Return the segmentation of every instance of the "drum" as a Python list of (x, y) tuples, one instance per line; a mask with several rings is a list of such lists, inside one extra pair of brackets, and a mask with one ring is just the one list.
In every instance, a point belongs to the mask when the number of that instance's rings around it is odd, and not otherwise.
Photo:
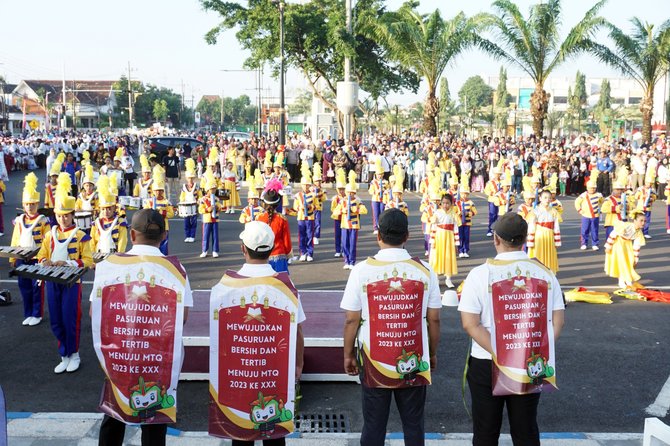
[(142, 199), (139, 197), (130, 197), (129, 207), (133, 209), (140, 209), (142, 206)]
[(227, 189), (218, 189), (216, 193), (216, 195), (219, 199), (224, 200), (229, 200), (230, 198), (230, 191)]
[(189, 217), (193, 216), (197, 214), (197, 203), (193, 202), (191, 203), (178, 203), (178, 215), (181, 217)]
[(130, 206), (131, 204), (131, 199), (134, 197), (128, 196), (120, 196), (119, 195), (118, 200), (119, 205), (124, 206)]
[(91, 228), (92, 224), (92, 213), (88, 212), (75, 212), (74, 218), (76, 226), (80, 229), (87, 230)]

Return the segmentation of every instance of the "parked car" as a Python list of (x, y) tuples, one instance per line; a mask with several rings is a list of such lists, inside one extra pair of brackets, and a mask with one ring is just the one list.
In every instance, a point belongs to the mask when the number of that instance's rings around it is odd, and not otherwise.
[(167, 154), (168, 147), (183, 148), (188, 144), (189, 148), (188, 153), (184, 153), (185, 156), (190, 156), (190, 150), (199, 145), (203, 145), (202, 142), (194, 138), (186, 137), (164, 136), (160, 136), (158, 137), (153, 137), (149, 138), (149, 141), (151, 153), (155, 154), (160, 159)]
[(234, 132), (226, 132), (225, 135), (228, 140), (229, 140), (233, 139), (239, 142), (249, 142), (251, 139), (251, 135), (249, 134), (250, 133), (233, 131)]

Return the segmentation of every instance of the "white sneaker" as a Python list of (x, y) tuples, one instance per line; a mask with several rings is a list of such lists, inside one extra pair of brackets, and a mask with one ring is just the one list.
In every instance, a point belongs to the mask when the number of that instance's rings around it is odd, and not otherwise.
[(587, 248), (587, 246), (585, 245), (581, 245), (580, 250), (586, 250)]
[(374, 230), (373, 233), (374, 234), (378, 234), (378, 230)]
[(41, 323), (42, 319), (43, 318), (32, 317), (28, 325), (31, 326), (35, 326)]
[(454, 284), (452, 282), (449, 277), (445, 277), (445, 285), (449, 288), (454, 288)]
[(648, 234), (647, 234), (643, 236), (645, 237), (643, 238), (647, 239), (651, 239), (652, 237)]
[(70, 361), (69, 357), (61, 357), (61, 361), (56, 367), (55, 366), (54, 373), (59, 374), (65, 372), (68, 367)]
[(464, 257), (463, 253), (459, 253), (458, 256), (459, 258), (463, 258)]
[(315, 245), (319, 245), (319, 239), (316, 237), (314, 237), (313, 240), (313, 244)]
[(470, 258), (469, 253), (463, 253), (463, 257), (465, 258), (469, 258), (469, 256)]
[(487, 232), (486, 236), (488, 237), (492, 237), (493, 233), (491, 232)]
[(205, 258), (207, 256), (207, 252), (202, 252), (200, 256), (198, 257), (202, 258)]
[(348, 268), (349, 270), (349, 266), (348, 264), (344, 264), (343, 269), (347, 270)]
[(625, 281), (623, 279), (619, 279), (618, 283), (618, 287), (621, 289), (625, 289), (626, 287)]
[(189, 243), (190, 239), (190, 237), (189, 239), (188, 237), (184, 239), (184, 243)]
[(30, 317), (27, 317), (22, 323), (23, 326), (28, 326), (32, 320), (34, 318)]
[(0, 232), (0, 237), (5, 235), (4, 234), (3, 232)]
[(219, 253), (217, 252), (213, 252), (212, 255), (212, 257), (217, 258), (219, 257)]
[(306, 258), (307, 263), (308, 262), (312, 262), (314, 260), (313, 257), (308, 255)]
[(595, 245), (593, 247), (592, 245), (592, 250), (594, 251), (598, 251), (599, 249), (599, 247)]
[(307, 254), (302, 254), (299, 258), (298, 260), (301, 262), (307, 261), (306, 260), (307, 256), (305, 255)]
[(670, 234), (670, 229), (667, 229), (666, 232), (668, 234)]
[(335, 252), (334, 257), (338, 258), (341, 257), (342, 254), (340, 253), (336, 253)]
[(80, 366), (80, 361), (81, 363), (80, 357), (78, 351), (77, 353), (73, 353), (69, 358), (69, 362), (66, 368), (67, 373), (68, 372), (73, 372), (77, 370)]
[(424, 253), (425, 256), (429, 256), (429, 251), (425, 251), (425, 255)]

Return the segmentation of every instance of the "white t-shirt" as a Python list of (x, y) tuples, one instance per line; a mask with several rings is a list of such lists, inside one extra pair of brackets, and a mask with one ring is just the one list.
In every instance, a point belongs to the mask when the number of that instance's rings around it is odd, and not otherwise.
[[(242, 267), (238, 272), (238, 274), (247, 277), (265, 277), (272, 276), (276, 273), (269, 264), (253, 264), (245, 263)], [(297, 323), (299, 324), (305, 321), (306, 317), (302, 306), (300, 298), (298, 293), (298, 312)]]
[[(367, 319), (369, 315), (368, 303), (361, 292), (363, 284), (362, 278), (367, 276), (366, 268), (370, 268), (365, 261), (357, 264), (351, 272), (339, 307), (347, 311), (361, 311), (361, 315), (362, 319)], [(426, 316), (426, 308), (440, 309), (442, 306), (438, 279), (435, 273), (426, 262), (421, 261), (424, 267), (430, 271), (430, 279), (427, 292), (423, 301), (422, 317)], [(390, 248), (381, 250), (373, 257), (378, 261), (404, 261), (411, 258), (410, 254), (404, 249), (400, 248)]]
[[(155, 256), (164, 257), (164, 255), (159, 248), (147, 245), (134, 245), (130, 250), (124, 253), (130, 255), (138, 255)], [(183, 303), (184, 307), (193, 307), (193, 297), (192, 292), (189, 281), (187, 276), (185, 284), (185, 292), (183, 298)], [(91, 294), (89, 300), (92, 301), (95, 297), (95, 288)]]
[[(465, 280), (461, 294), (461, 299), (458, 308), (460, 312), (476, 314), (480, 315), (481, 324), (489, 333), (493, 322), (492, 319), (493, 312), (492, 307), (491, 297), (488, 291), (489, 278), (488, 277), (488, 266), (485, 264), (473, 268)], [(563, 298), (560, 286), (556, 278), (552, 273), (552, 281), (549, 292), (548, 299), (548, 307), (555, 311), (564, 309), (564, 305)], [(492, 359), (491, 354), (472, 339), (471, 356), (478, 359)], [(495, 258), (497, 260), (528, 260), (527, 254), (522, 251), (516, 251), (498, 254)], [(552, 312), (548, 312), (547, 317), (548, 324), (552, 322)]]

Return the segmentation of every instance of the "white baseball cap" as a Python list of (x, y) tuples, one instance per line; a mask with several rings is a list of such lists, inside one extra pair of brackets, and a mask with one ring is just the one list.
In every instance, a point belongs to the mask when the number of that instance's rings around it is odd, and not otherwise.
[(253, 221), (246, 224), (244, 230), (239, 237), (247, 248), (254, 251), (265, 252), (273, 249), (274, 245), (274, 234), (270, 226), (265, 223), (257, 221)]

